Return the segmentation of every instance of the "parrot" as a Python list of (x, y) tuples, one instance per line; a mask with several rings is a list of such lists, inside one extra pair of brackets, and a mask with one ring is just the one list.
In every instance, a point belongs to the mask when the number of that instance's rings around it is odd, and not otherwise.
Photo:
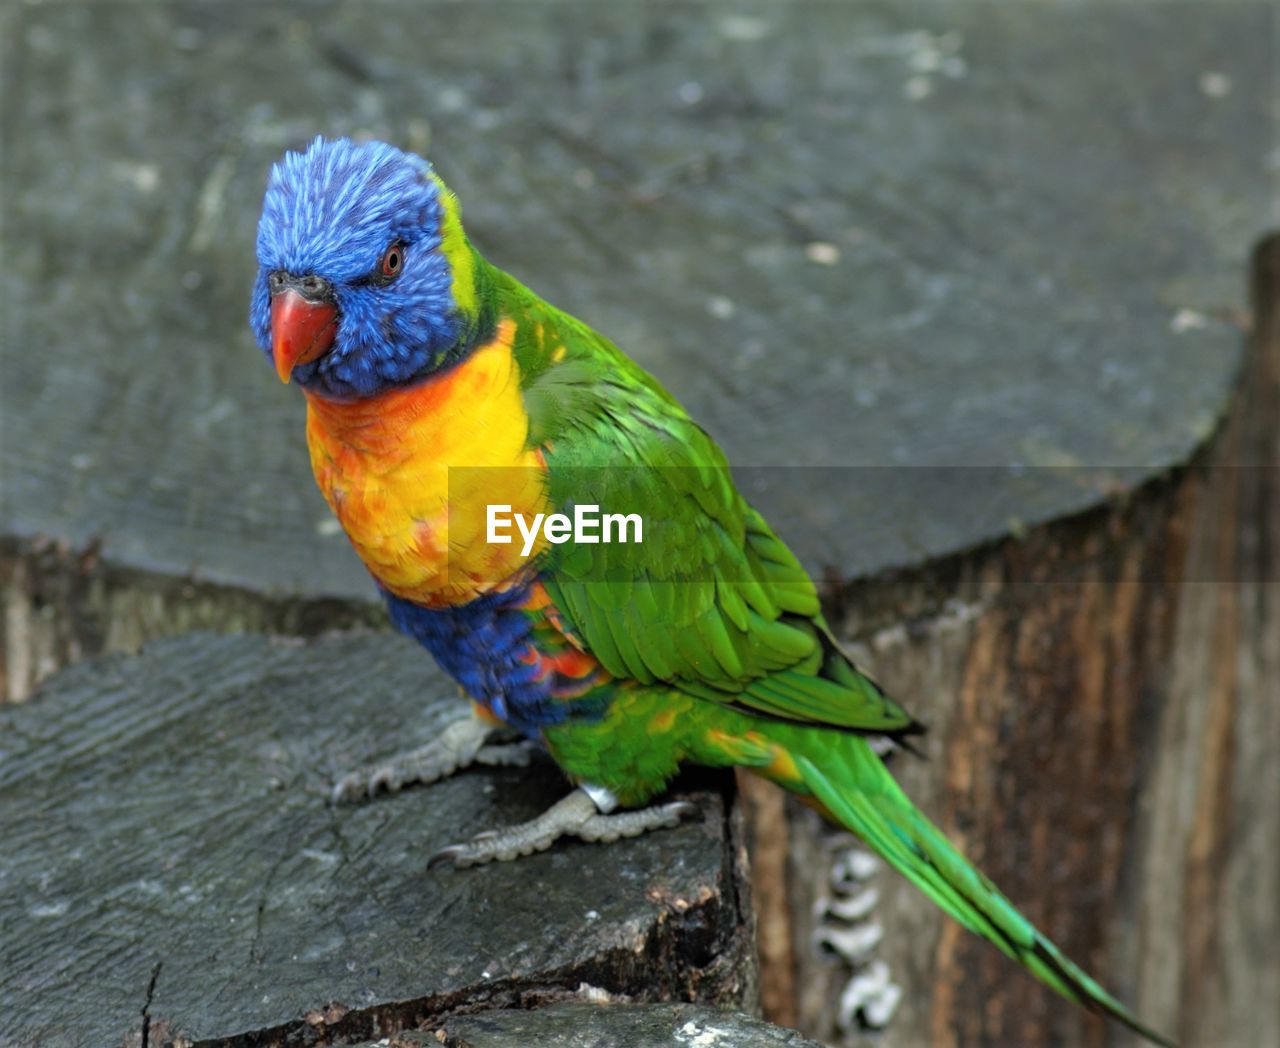
[[(471, 709), (422, 747), (341, 777), (332, 792), (338, 802), (438, 780), (472, 764), (523, 764), (534, 747), (550, 755), (574, 788), (540, 817), (445, 848), (432, 861), (465, 866), (531, 854), (566, 836), (604, 842), (671, 826), (693, 814), (689, 802), (660, 800), (682, 765), (744, 768), (792, 792), (875, 851), (960, 925), (984, 938), (1061, 996), (1119, 1021), (1154, 1043), (1170, 1045), (1054, 945), (915, 807), (887, 768), (889, 751), (908, 747), (923, 727), (845, 654), (824, 615), (815, 583), (794, 554), (736, 488), (724, 453), (659, 381), (585, 323), (553, 306), (479, 254), (464, 231), (458, 199), (427, 160), (383, 142), (318, 137), (271, 167), (258, 228), (249, 322), (256, 342), (283, 382), (299, 386), (306, 403), (306, 441), (316, 483), (384, 599), (393, 625), (424, 647), (471, 701)], [(650, 521), (649, 535), (636, 542), (566, 541), (546, 527), (530, 541), (500, 542), (488, 527), (493, 506), (535, 521), (577, 508), (621, 506)]]

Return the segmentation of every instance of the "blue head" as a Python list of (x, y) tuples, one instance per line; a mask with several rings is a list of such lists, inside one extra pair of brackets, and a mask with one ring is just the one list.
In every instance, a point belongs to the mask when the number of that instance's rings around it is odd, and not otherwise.
[(449, 363), (459, 352), (471, 320), (467, 310), (474, 305), (471, 252), (461, 231), (456, 202), (425, 160), (384, 143), (315, 139), (303, 153), (287, 153), (271, 172), (257, 234), (257, 271), (249, 319), (260, 349), (272, 360), (284, 382), (294, 378), (305, 388), (334, 398), (366, 397), (413, 380)]

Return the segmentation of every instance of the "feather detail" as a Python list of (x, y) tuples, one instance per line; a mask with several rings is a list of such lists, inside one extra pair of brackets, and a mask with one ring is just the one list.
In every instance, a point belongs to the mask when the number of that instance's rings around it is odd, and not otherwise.
[(495, 545), (484, 541), (488, 504), (505, 504), (530, 518), (548, 509), (542, 457), (527, 445), (527, 426), (512, 349), (516, 326), (509, 320), (499, 323), (494, 339), (477, 347), (456, 366), (413, 385), (362, 400), (340, 401), (308, 394), (308, 441), (317, 482), (356, 550), (379, 584), (398, 597), (428, 606), (460, 604), (512, 583), (543, 548), (541, 542), (525, 555), (520, 541)]

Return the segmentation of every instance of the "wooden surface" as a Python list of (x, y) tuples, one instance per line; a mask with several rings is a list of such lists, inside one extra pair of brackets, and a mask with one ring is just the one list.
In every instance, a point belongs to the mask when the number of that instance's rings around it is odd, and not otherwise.
[[(658, 1048), (811, 1048), (819, 1048), (817, 1042), (743, 1014), (687, 1004), (651, 1004), (647, 1005), (567, 1003), (532, 1011), (497, 1010), (450, 1018), (435, 1031), (415, 1033), (399, 1043), (394, 1037), (386, 1048), (477, 1048)], [(379, 1048), (374, 1042), (356, 1048)]]
[(733, 1006), (754, 998), (754, 960), (737, 843), (717, 788), (693, 793), (705, 816), (677, 828), (607, 847), (567, 844), (521, 861), (465, 871), (424, 869), (431, 852), (487, 828), (532, 818), (568, 789), (546, 763), (527, 770), (478, 771), (361, 806), (331, 808), (322, 792), (335, 773), (428, 737), (466, 707), (409, 642), (386, 636), (327, 640), (308, 645), (200, 634), (157, 643), (142, 655), (86, 662), (57, 676), (34, 702), (0, 709), (0, 1043), (7, 1048), (160, 1044), (163, 1038), (218, 1045), (337, 1044), (431, 1021), (459, 1008), (525, 1007), (572, 996), (588, 987), (645, 1000), (690, 998)]
[[(744, 486), (825, 583), (831, 615), (890, 689), (931, 726), (924, 762), (898, 762), (905, 787), (1044, 928), (1152, 1022), (1194, 1046), (1280, 1043), (1277, 788), (1277, 375), (1274, 313), (1244, 358), (1243, 259), (1274, 207), (1273, 4), (1015, 4), (355, 4), (316, 5), (47, 4), (0, 9), (5, 320), (0, 333), (0, 581), (5, 601), (4, 696), (21, 699), (61, 664), (194, 626), (304, 633), (371, 621), (368, 584), (307, 476), (297, 392), (282, 389), (250, 343), (244, 319), (256, 215), (268, 164), (315, 133), (378, 135), (427, 153), (463, 197), (469, 229), (491, 258), (606, 333), (659, 375), (726, 447)], [(541, 873), (426, 875), (401, 867), (484, 810), (520, 818), (556, 794), (555, 776), (474, 776), (440, 788), (452, 800), (438, 823), (414, 794), (347, 816), (360, 860), (326, 882), (283, 848), (335, 832), (308, 786), (405, 738), (399, 723), (432, 723), (428, 661), (408, 654), (374, 685), (348, 661), (312, 674), (301, 652), (204, 638), (160, 650), (180, 663), (153, 678), (182, 702), (154, 723), (129, 697), (138, 681), (78, 668), (28, 710), (6, 715), (0, 781), (28, 815), (1, 891), (33, 934), (2, 937), (7, 950), (68, 941), (51, 921), (80, 920), (44, 887), (110, 881), (89, 921), (171, 920), (193, 939), (122, 938), (126, 960), (31, 967), (42, 986), (5, 984), (24, 1009), (53, 989), (59, 1006), (23, 1019), (122, 1036), (149, 1023), (223, 1023), (331, 1038), (374, 1037), (369, 968), (321, 957), (318, 968), (253, 984), (262, 964), (291, 959), (290, 934), (324, 945), (360, 878), (399, 869), (389, 906), (501, 900), (530, 920), (599, 854), (573, 845), (533, 861)], [(1057, 1001), (883, 870), (873, 876), (884, 940), (874, 951), (906, 994), (886, 1033), (848, 1035), (854, 1045), (1126, 1044), (1126, 1037)], [(810, 903), (828, 895), (832, 840), (770, 798), (761, 821), (762, 942), (769, 1013), (834, 1040), (834, 1002), (854, 969), (813, 956)], [(508, 957), (534, 924), (464, 927), (450, 975), (420, 921), (395, 924), (388, 981), (426, 971), (384, 1014), (405, 1022), (484, 995), (483, 966)], [(141, 781), (147, 799), (214, 816), (263, 845), (230, 855), (198, 822), (133, 824), (156, 848), (104, 836), (103, 824), (152, 812), (83, 790), (69, 806), (50, 794), (63, 768), (108, 786)], [(119, 703), (120, 734), (17, 781), (55, 734), (89, 738), (75, 703)], [(700, 868), (669, 867), (670, 838), (632, 844), (636, 869), (707, 884), (724, 859), (711, 849)], [(679, 981), (684, 995), (722, 992), (676, 959), (645, 954), (618, 977)], [(244, 872), (217, 885), (221, 911), (177, 895), (204, 854)], [(233, 1010), (190, 1005), (222, 964)], [(88, 1015), (74, 991), (92, 977), (111, 984), (112, 1004)], [(247, 721), (262, 750), (236, 755), (248, 778), (219, 766)], [(580, 976), (573, 942), (534, 961)], [(225, 739), (192, 727), (190, 716), (239, 717)], [(264, 800), (252, 792), (276, 768), (286, 787)], [(43, 882), (42, 871), (75, 861), (94, 869)], [(325, 1013), (331, 984), (351, 1011)], [(240, 789), (244, 810), (216, 809)], [(548, 996), (577, 990), (557, 975)]]
[[(1032, 531), (1021, 540), (873, 584), (855, 585), (836, 596), (835, 610), (861, 661), (931, 727), (921, 746), (929, 760), (898, 759), (895, 769), (908, 794), (958, 842), (1026, 914), (1156, 1028), (1190, 1047), (1237, 1048), (1280, 1042), (1280, 817), (1280, 770), (1280, 560), (1280, 236), (1258, 251), (1255, 272), (1257, 322), (1247, 369), (1226, 424), (1190, 467), (1119, 507)], [(853, 923), (830, 917), (832, 837), (809, 812), (791, 807), (783, 873), (791, 898), (760, 914), (762, 940), (792, 947), (790, 1009), (770, 1013), (824, 1040), (838, 1040), (834, 1006), (849, 978), (882, 960), (906, 995), (886, 1032), (846, 1037), (857, 1045), (1133, 1045), (1137, 1039), (1046, 992), (991, 948), (946, 920), (911, 887), (883, 867), (867, 881), (881, 896), (870, 916)], [(854, 966), (814, 954), (811, 942), (826, 929), (866, 928), (874, 922), (884, 939)], [(767, 841), (780, 822), (767, 808), (755, 821)], [(762, 985), (775, 986), (774, 963), (765, 955)]]
[(25, 4), (15, 17), (4, 68), (6, 314), (0, 467), (4, 535), (46, 534), (79, 547), (96, 537), (108, 562), (278, 594), (369, 598), (371, 589), (308, 479), (296, 391), (283, 390), (251, 344), (245, 320), (257, 212), (270, 162), (317, 134), (375, 134), (428, 153), (462, 196), (474, 240), (495, 261), (607, 334), (659, 375), (726, 447), (748, 490), (817, 571), (856, 576), (950, 552), (1083, 507), (1186, 459), (1223, 411), (1240, 344), (1218, 312), (1238, 307), (1241, 258), (1269, 203), (1267, 85), (1274, 62), (1271, 8), (1264, 4), (730, 4), (454, 3), (369, 6), (355, 1), (322, 5)]

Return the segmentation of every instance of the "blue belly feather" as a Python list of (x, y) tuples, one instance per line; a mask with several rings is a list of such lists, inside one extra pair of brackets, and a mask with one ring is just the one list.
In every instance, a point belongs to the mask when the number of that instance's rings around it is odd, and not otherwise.
[(539, 678), (540, 668), (536, 660), (528, 660), (533, 624), (522, 606), (529, 593), (528, 584), (499, 593), (487, 594), (463, 605), (437, 609), (425, 608), (382, 590), (394, 625), (430, 651), (442, 668), (458, 681), (465, 691), (499, 718), (527, 734), (536, 734), (540, 728), (567, 720), (569, 705), (551, 696), (552, 681)]

